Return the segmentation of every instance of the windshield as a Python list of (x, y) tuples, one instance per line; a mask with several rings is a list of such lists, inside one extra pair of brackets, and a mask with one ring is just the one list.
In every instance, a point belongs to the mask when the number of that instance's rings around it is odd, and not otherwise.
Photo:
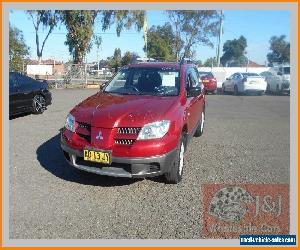
[(171, 68), (128, 68), (126, 69), (121, 69), (110, 82), (105, 88), (104, 92), (121, 94), (140, 95), (152, 95), (171, 96), (175, 96), (179, 94), (179, 70)]
[(258, 78), (262, 77), (256, 73), (242, 73), (243, 77), (260, 77)]
[(284, 67), (283, 69), (283, 73), (286, 74), (290, 74), (290, 67)]

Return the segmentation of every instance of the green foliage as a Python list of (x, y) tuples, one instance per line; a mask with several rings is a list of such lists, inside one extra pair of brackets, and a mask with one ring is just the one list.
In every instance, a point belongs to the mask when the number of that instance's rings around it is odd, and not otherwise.
[[(175, 41), (176, 43), (175, 35), (170, 24), (168, 23), (163, 26), (152, 26), (148, 31), (147, 53), (148, 57), (160, 60), (167, 61), (174, 61), (176, 60), (176, 56)], [(144, 47), (144, 52), (146, 49), (146, 47)]]
[(267, 54), (267, 58), (270, 64), (272, 65), (275, 63), (281, 64), (290, 62), (290, 43), (286, 41), (285, 40), (286, 36), (284, 35), (282, 35), (278, 37), (276, 36), (272, 36), (270, 40), (270, 48), (271, 52)]
[(121, 50), (118, 48), (116, 48), (114, 52), (114, 55), (112, 57), (108, 58), (108, 65), (109, 67), (114, 69), (116, 73), (117, 69), (122, 66), (121, 61), (122, 63)]
[(174, 29), (175, 36), (176, 40), (174, 44), (177, 59), (182, 58), (189, 57), (194, 55), (193, 47), (198, 44), (201, 44), (213, 47), (213, 44), (209, 38), (214, 37), (218, 34), (220, 18), (218, 11), (212, 10), (197, 10), (193, 11), (189, 10), (168, 10), (167, 13)]
[[(60, 21), (60, 11), (54, 10), (28, 10), (27, 13), (30, 17), (32, 20), (35, 29), (36, 43), (36, 51), (39, 63), (42, 59), (43, 50), (46, 42), (49, 36)], [(40, 44), (40, 39), (39, 35), (40, 29), (48, 29), (48, 31), (41, 45)]]
[(138, 57), (137, 53), (128, 51), (126, 51), (121, 60), (121, 66), (125, 66), (136, 62), (136, 60), (139, 56)]
[(247, 41), (245, 37), (240, 35), (239, 39), (228, 40), (224, 43), (223, 48), (223, 54), (221, 58), (220, 59), (223, 66), (245, 66), (247, 63), (247, 59), (245, 55), (245, 50), (247, 46)]
[(215, 57), (211, 57), (209, 58), (204, 62), (203, 66), (206, 67), (212, 67), (217, 65), (217, 59)]
[(101, 21), (102, 25), (102, 30), (105, 31), (110, 28), (113, 24), (116, 24), (116, 31), (118, 36), (120, 36), (121, 31), (125, 28), (125, 29), (129, 29), (133, 26), (135, 26), (136, 30), (139, 31), (141, 30), (144, 24), (145, 16), (145, 11), (143, 10), (131, 10), (133, 11), (127, 10), (103, 10), (105, 11), (101, 11), (102, 17)]
[(93, 34), (94, 25), (95, 19), (97, 15), (97, 11), (89, 10), (66, 10), (61, 12), (62, 19), (65, 25), (68, 32), (65, 44), (68, 45), (70, 54), (73, 56), (74, 63), (82, 63), (87, 52), (89, 52), (91, 48), (91, 41)]
[(29, 47), (26, 45), (24, 40), (22, 31), (16, 28), (9, 25), (9, 71), (22, 72), (23, 70), (23, 65), (25, 62), (25, 58), (30, 55), (29, 54)]

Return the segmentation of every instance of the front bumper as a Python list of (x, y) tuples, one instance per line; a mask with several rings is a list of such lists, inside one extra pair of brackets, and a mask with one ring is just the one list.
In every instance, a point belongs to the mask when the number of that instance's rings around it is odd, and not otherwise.
[(112, 165), (101, 164), (89, 162), (83, 160), (83, 151), (74, 149), (65, 144), (66, 143), (61, 142), (61, 147), (64, 153), (66, 160), (74, 167), (81, 170), (101, 175), (105, 175), (117, 177), (138, 178), (142, 178), (156, 176), (161, 175), (169, 171), (175, 160), (177, 155), (177, 148), (163, 155), (156, 156), (150, 157), (116, 157), (112, 156)]

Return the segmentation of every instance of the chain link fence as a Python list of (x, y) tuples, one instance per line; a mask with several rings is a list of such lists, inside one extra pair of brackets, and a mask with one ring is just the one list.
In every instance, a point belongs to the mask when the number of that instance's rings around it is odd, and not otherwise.
[(101, 68), (94, 64), (71, 64), (67, 63), (67, 64), (56, 65), (52, 65), (53, 69), (51, 74), (35, 74), (31, 76), (39, 80), (45, 80), (48, 82), (49, 88), (61, 89), (62, 88), (81, 88), (98, 87), (103, 84), (107, 81), (113, 76), (113, 72), (112, 72), (106, 67)]

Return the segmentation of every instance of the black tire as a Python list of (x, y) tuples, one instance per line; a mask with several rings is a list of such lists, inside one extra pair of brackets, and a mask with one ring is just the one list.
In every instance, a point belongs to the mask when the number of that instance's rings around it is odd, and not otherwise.
[(270, 92), (270, 86), (271, 85), (267, 84), (266, 93), (270, 94), (271, 90)]
[(276, 93), (277, 95), (281, 95), (281, 91), (279, 87), (279, 85), (277, 85), (276, 88)]
[(223, 82), (222, 87), (222, 93), (225, 94), (226, 90), (225, 92), (225, 87)]
[(35, 97), (34, 95), (32, 107), (32, 112), (35, 114), (42, 114), (46, 109), (46, 102), (45, 98), (41, 95), (36, 95)]
[(234, 95), (238, 96), (237, 95), (239, 94), (238, 89), (238, 88), (235, 84), (234, 89)]
[[(174, 162), (173, 162), (169, 172), (165, 173), (165, 178), (167, 183), (172, 184), (177, 184), (182, 180), (184, 165), (184, 154), (186, 145), (185, 141), (185, 137), (186, 136), (182, 135), (179, 141), (177, 148), (177, 154), (175, 159)], [(183, 153), (182, 151), (183, 149)]]
[(200, 120), (201, 119), (199, 124), (195, 132), (194, 137), (199, 137), (203, 134), (204, 130), (205, 118), (205, 114), (204, 109), (202, 113), (201, 112), (201, 116)]

